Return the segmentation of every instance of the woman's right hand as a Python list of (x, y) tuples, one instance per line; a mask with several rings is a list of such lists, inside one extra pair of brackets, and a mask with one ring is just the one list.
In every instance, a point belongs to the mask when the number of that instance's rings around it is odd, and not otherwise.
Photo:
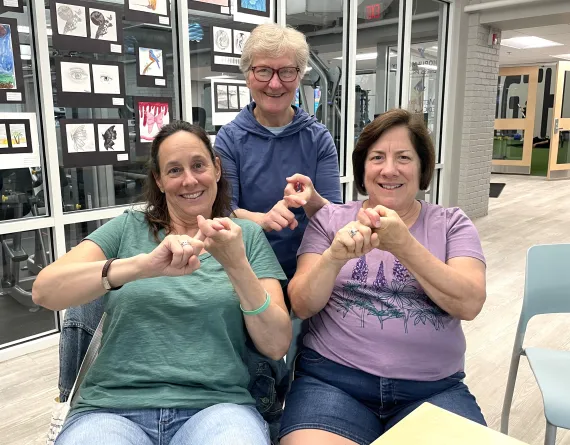
[[(375, 248), (379, 247), (379, 241), (378, 234), (372, 232), (371, 228), (356, 221), (349, 223), (337, 232), (331, 246), (327, 249), (323, 255), (329, 259), (343, 264), (352, 259), (365, 255)], [(352, 237), (351, 232), (355, 234)]]
[(280, 231), (288, 227), (293, 230), (298, 226), (298, 222), (295, 218), (295, 215), (289, 209), (285, 200), (279, 200), (270, 211), (262, 215), (261, 219), (259, 222), (264, 231), (268, 232), (273, 231)]
[(198, 256), (204, 247), (203, 239), (205, 238), (199, 231), (195, 237), (191, 237), (187, 235), (169, 235), (150, 253), (145, 257), (143, 274), (147, 277), (170, 276), (181, 276), (190, 274), (200, 267)]

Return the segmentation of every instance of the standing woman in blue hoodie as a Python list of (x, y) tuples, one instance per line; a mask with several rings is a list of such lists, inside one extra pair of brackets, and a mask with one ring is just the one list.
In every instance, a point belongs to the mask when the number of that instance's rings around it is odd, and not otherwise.
[(338, 161), (336, 148), (328, 129), (300, 108), (293, 106), (295, 93), (306, 70), (309, 57), (309, 47), (303, 34), (293, 29), (275, 24), (264, 24), (255, 28), (246, 43), (241, 58), (240, 66), (254, 101), (241, 111), (234, 121), (224, 126), (217, 134), (215, 143), (224, 171), (232, 186), (231, 210), (239, 218), (252, 220), (262, 226), (289, 280), (296, 271), (296, 254), (310, 217), (329, 202), (341, 203)]

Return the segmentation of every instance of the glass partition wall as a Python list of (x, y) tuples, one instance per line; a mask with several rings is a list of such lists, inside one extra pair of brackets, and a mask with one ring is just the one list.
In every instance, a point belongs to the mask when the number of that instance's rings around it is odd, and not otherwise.
[[(34, 306), (29, 291), (40, 269), (78, 244), (89, 233), (132, 206), (140, 206), (149, 144), (160, 127), (171, 120), (183, 118), (205, 128), (213, 140), (220, 127), (228, 122), (251, 100), (238, 66), (241, 50), (250, 32), (258, 23), (275, 22), (286, 24), (304, 33), (311, 48), (309, 68), (304, 74), (295, 103), (328, 128), (337, 146), (344, 200), (356, 198), (352, 184), (351, 150), (364, 127), (381, 113), (398, 106), (423, 114), (437, 147), (439, 167), (444, 161), (441, 133), (441, 119), (444, 100), (448, 2), (415, 0), (265, 0), (254, 3), (230, 0), (159, 0), (154, 11), (131, 0), (19, 0), (16, 7), (0, 7), (0, 39), (10, 39), (14, 63), (0, 84), (0, 249), (2, 256), (2, 278), (0, 292), (0, 361), (57, 343), (62, 314)], [(440, 177), (438, 169), (425, 199), (437, 202)]]

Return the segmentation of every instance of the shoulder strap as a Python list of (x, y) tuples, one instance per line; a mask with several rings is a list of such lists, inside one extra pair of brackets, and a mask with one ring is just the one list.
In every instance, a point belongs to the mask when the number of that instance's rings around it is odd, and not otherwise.
[(78, 374), (69, 396), (69, 400), (70, 406), (72, 406), (79, 391), (78, 390), (82, 383), (88, 371), (98, 354), (101, 341), (104, 322), (107, 314), (104, 312), (93, 336), (80, 367)]

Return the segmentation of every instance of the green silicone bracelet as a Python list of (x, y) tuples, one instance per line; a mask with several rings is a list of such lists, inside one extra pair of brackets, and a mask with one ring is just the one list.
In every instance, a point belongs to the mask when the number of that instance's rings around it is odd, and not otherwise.
[(265, 311), (269, 306), (271, 301), (270, 294), (266, 291), (265, 290), (266, 298), (266, 299), (263, 305), (257, 309), (253, 310), (244, 310), (240, 303), (240, 308), (242, 311), (244, 315), (250, 315), (248, 316), (257, 315)]

